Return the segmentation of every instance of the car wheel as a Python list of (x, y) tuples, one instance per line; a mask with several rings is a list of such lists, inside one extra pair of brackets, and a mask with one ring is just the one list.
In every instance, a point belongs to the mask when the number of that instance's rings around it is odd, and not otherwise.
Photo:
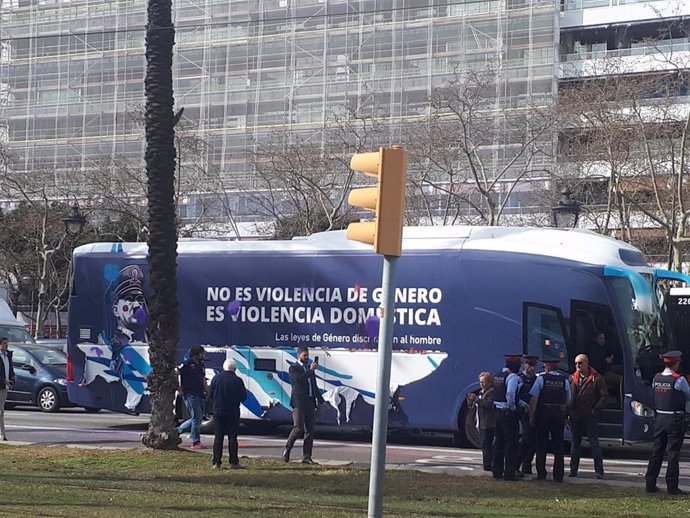
[(101, 408), (93, 407), (83, 407), (86, 412), (89, 413), (97, 413), (101, 411)]
[(37, 397), (37, 403), (41, 411), (46, 412), (56, 412), (60, 409), (60, 405), (57, 392), (51, 387), (44, 387), (39, 393)]

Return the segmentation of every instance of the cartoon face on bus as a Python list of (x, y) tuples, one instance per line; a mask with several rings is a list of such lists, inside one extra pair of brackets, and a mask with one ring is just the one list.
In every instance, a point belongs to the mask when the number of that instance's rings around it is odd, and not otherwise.
[(116, 265), (108, 264), (104, 270), (105, 292), (104, 309), (104, 328), (100, 335), (100, 342), (108, 347), (110, 351), (103, 351), (101, 355), (110, 354), (107, 368), (98, 373), (110, 382), (121, 382), (127, 393), (125, 407), (131, 411), (135, 410), (146, 390), (146, 382), (151, 370), (148, 360), (148, 350), (145, 332), (148, 314), (144, 291), (144, 272), (139, 265), (130, 265), (118, 270)]
[(143, 289), (144, 274), (138, 265), (130, 265), (119, 271), (117, 277), (106, 292), (106, 296), (112, 306), (112, 316), (110, 324), (111, 338), (118, 341), (118, 345), (127, 345), (130, 341), (146, 342), (145, 331), (147, 316), (147, 309)]

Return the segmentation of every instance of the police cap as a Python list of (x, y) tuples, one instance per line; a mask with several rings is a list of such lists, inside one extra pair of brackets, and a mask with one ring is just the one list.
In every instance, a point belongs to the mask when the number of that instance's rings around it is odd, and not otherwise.
[(533, 355), (524, 355), (523, 354), (522, 359), (525, 364), (531, 365), (535, 365), (538, 361), (538, 357)]
[(544, 363), (546, 365), (553, 366), (557, 366), (560, 362), (560, 360), (559, 359), (549, 358), (542, 358), (542, 363)]
[(682, 357), (682, 352), (678, 350), (674, 350), (668, 352), (661, 355), (664, 362), (664, 363), (668, 364), (672, 364), (677, 362), (680, 361), (681, 355)]

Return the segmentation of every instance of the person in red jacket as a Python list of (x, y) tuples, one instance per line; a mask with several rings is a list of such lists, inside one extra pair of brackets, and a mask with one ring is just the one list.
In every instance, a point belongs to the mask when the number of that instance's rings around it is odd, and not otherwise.
[(587, 436), (591, 450), (597, 479), (604, 479), (603, 454), (599, 442), (597, 429), (598, 421), (598, 416), (604, 404), (608, 393), (605, 380), (589, 363), (587, 355), (580, 354), (575, 357), (576, 370), (571, 377), (571, 382), (570, 398), (568, 404), (568, 412), (572, 436), (571, 443), (570, 477), (577, 477), (580, 458), (582, 436)]

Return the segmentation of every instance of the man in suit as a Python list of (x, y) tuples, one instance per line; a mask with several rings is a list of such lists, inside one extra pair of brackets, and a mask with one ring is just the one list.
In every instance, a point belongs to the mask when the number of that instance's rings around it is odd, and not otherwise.
[(8, 391), (15, 384), (15, 375), (12, 363), (12, 352), (8, 350), (8, 341), (7, 337), (0, 337), (0, 440), (7, 441), (4, 419), (4, 409)]
[(318, 404), (323, 403), (323, 398), (317, 387), (315, 373), (318, 367), (318, 357), (310, 363), (308, 346), (300, 346), (298, 350), (298, 361), (292, 364), (289, 369), (289, 375), (292, 388), (290, 403), (293, 408), (292, 414), (293, 418), (293, 428), (288, 438), (282, 457), (285, 462), (289, 462), (291, 450), (296, 440), (304, 434), (302, 464), (316, 464), (312, 459), (312, 451), (315, 421), (315, 411)]

